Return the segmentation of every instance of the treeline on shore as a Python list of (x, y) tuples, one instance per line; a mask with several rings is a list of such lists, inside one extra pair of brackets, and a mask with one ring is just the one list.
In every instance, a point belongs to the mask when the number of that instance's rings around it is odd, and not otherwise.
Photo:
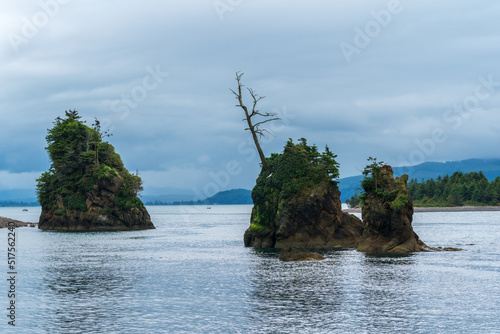
[[(495, 206), (500, 205), (500, 177), (496, 177), (494, 180), (490, 181), (486, 178), (482, 171), (466, 173), (456, 172), (451, 175), (439, 176), (434, 180), (433, 178), (419, 181), (415, 179), (409, 180), (407, 186), (408, 191), (412, 198), (414, 206), (427, 207), (441, 207), (448, 206), (452, 207), (468, 205), (473, 206)], [(360, 205), (360, 199), (358, 193), (351, 197), (348, 203), (351, 208)]]
[(0, 201), (0, 207), (33, 207), (38, 206), (40, 205), (36, 202), (15, 201), (14, 201)]
[(190, 201), (180, 201), (168, 202), (157, 200), (153, 201), (148, 201), (144, 204), (148, 206), (157, 205), (161, 206), (168, 205), (174, 206), (177, 205), (200, 205), (211, 204), (204, 200)]

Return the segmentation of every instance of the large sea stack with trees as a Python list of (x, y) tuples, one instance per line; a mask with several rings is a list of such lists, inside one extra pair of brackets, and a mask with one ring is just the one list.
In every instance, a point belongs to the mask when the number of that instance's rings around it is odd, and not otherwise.
[(137, 172), (133, 175), (124, 167), (123, 163), (111, 144), (103, 140), (110, 135), (101, 129), (100, 122), (96, 119), (91, 127), (87, 126), (76, 110), (65, 111), (65, 117), (56, 119), (52, 128), (48, 130), (46, 138), (48, 144), (47, 149), (52, 164), (49, 170), (43, 173), (37, 181), (37, 196), (42, 209), (39, 221), (38, 228), (46, 230), (88, 230), (97, 231), (155, 229), (150, 216), (138, 195), (142, 188), (142, 181)]
[(362, 183), (364, 192), (361, 198), (363, 205), (362, 222), (358, 217), (342, 211), (340, 192), (338, 188), (339, 166), (336, 155), (326, 145), (324, 153), (319, 151), (316, 145), (308, 146), (306, 138), (301, 138), (297, 145), (290, 138), (281, 154), (273, 154), (268, 159), (264, 156), (258, 138), (268, 131), (260, 127), (264, 124), (278, 119), (274, 113), (261, 113), (256, 106), (262, 98), (252, 88), (247, 88), (252, 100), (251, 108), (245, 106), (241, 80), (243, 73), (236, 73), (237, 89), (232, 91), (238, 102), (237, 106), (243, 110), (246, 122), (250, 131), (261, 160), (261, 172), (252, 191), (253, 206), (250, 225), (244, 234), (244, 243), (246, 247), (263, 248), (279, 248), (286, 254), (279, 258), (294, 259), (314, 259), (304, 250), (314, 248), (354, 247), (361, 252), (391, 252), (400, 253), (432, 250), (421, 241), (412, 228), (413, 204), (406, 188), (407, 175), (394, 180), (392, 168), (370, 157), (363, 173), (365, 177)]

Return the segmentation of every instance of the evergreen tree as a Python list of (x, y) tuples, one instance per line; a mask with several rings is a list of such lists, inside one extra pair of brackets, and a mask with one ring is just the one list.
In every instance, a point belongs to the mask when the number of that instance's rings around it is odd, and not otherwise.
[(380, 175), (381, 167), (386, 163), (382, 161), (378, 162), (376, 158), (370, 157), (366, 160), (370, 163), (365, 167), (362, 174), (366, 177), (362, 182), (362, 187), (365, 192), (373, 190), (377, 191), (380, 181)]

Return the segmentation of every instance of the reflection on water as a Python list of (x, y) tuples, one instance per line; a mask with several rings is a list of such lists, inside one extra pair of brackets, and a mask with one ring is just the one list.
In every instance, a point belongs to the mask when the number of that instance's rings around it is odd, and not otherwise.
[(45, 306), (47, 310), (46, 315), (39, 327), (47, 332), (74, 333), (102, 333), (118, 331), (116, 324), (121, 322), (123, 315), (123, 306), (116, 301), (124, 302), (125, 292), (133, 290), (136, 274), (133, 269), (126, 265), (126, 258), (116, 255), (127, 250), (122, 247), (111, 247), (106, 251), (106, 245), (99, 242), (100, 236), (93, 233), (84, 234), (78, 233), (78, 239), (72, 239), (70, 234), (71, 251), (67, 252), (68, 243), (64, 242), (52, 245), (53, 249), (43, 255), (42, 277), (40, 277), (43, 287), (42, 289), (50, 301)]
[[(107, 233), (56, 233), (27, 228), (18, 229), (19, 280), (16, 294), (19, 322), (13, 332), (26, 334), (83, 333), (333, 333), (499, 333), (500, 323), (500, 273), (498, 245), (500, 213), (457, 214), (450, 218), (442, 213), (415, 215), (414, 224), (417, 233), (430, 245), (472, 244), (463, 252), (429, 252), (399, 255), (363, 254), (351, 249), (340, 249), (322, 252), (327, 259), (319, 262), (279, 262), (277, 251), (266, 251), (243, 248), (242, 235), (248, 227), (251, 207), (215, 206), (204, 215), (190, 208), (160, 207), (150, 210), (157, 230)], [(5, 322), (0, 322), (0, 333), (8, 333), (10, 328)], [(6, 248), (0, 247), (0, 255), (7, 258)], [(0, 232), (6, 241), (6, 230)]]
[(250, 283), (251, 317), (255, 327), (263, 332), (276, 332), (276, 328), (280, 328), (279, 334), (299, 330), (307, 332), (365, 332), (374, 333), (383, 332), (389, 329), (393, 332), (407, 332), (408, 328), (417, 328), (415, 321), (407, 315), (414, 312), (419, 306), (417, 301), (413, 299), (416, 273), (414, 269), (418, 262), (413, 254), (363, 254), (350, 249), (323, 252), (327, 260), (316, 262), (282, 262), (277, 259), (278, 250), (252, 250), (251, 274)]
[(403, 254), (375, 254), (364, 254), (363, 262), (361, 266), (362, 276), (360, 291), (360, 310), (365, 325), (365, 329), (370, 332), (382, 332), (389, 329), (393, 332), (405, 332), (410, 328), (415, 328), (415, 323), (408, 315), (412, 313), (419, 307), (418, 302), (414, 297), (415, 291), (413, 288), (416, 281), (415, 277), (416, 273), (414, 269), (416, 263), (416, 259), (413, 253)]
[(345, 301), (341, 281), (343, 268), (340, 264), (343, 256), (341, 252), (329, 252), (327, 260), (310, 262), (282, 262), (278, 260), (278, 252), (274, 250), (253, 250), (254, 257), (251, 263), (250, 291), (249, 296), (251, 305), (250, 316), (254, 325), (263, 333), (275, 332), (278, 327), (282, 333), (292, 332), (298, 330), (311, 331), (315, 329), (332, 330), (338, 327), (337, 322), (342, 316), (342, 305)]

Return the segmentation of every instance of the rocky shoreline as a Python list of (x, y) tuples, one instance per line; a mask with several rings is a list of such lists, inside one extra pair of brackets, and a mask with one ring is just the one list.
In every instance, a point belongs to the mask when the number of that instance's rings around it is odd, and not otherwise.
[(8, 227), (8, 223), (12, 222), (14, 223), (16, 228), (19, 227), (34, 227), (38, 224), (36, 223), (25, 222), (0, 216), (0, 228), (4, 228)]
[[(490, 211), (500, 211), (500, 206), (461, 206), (459, 207), (414, 207), (414, 212), (469, 212)], [(344, 209), (343, 211), (349, 213), (361, 213), (361, 208), (352, 208), (348, 209)]]

